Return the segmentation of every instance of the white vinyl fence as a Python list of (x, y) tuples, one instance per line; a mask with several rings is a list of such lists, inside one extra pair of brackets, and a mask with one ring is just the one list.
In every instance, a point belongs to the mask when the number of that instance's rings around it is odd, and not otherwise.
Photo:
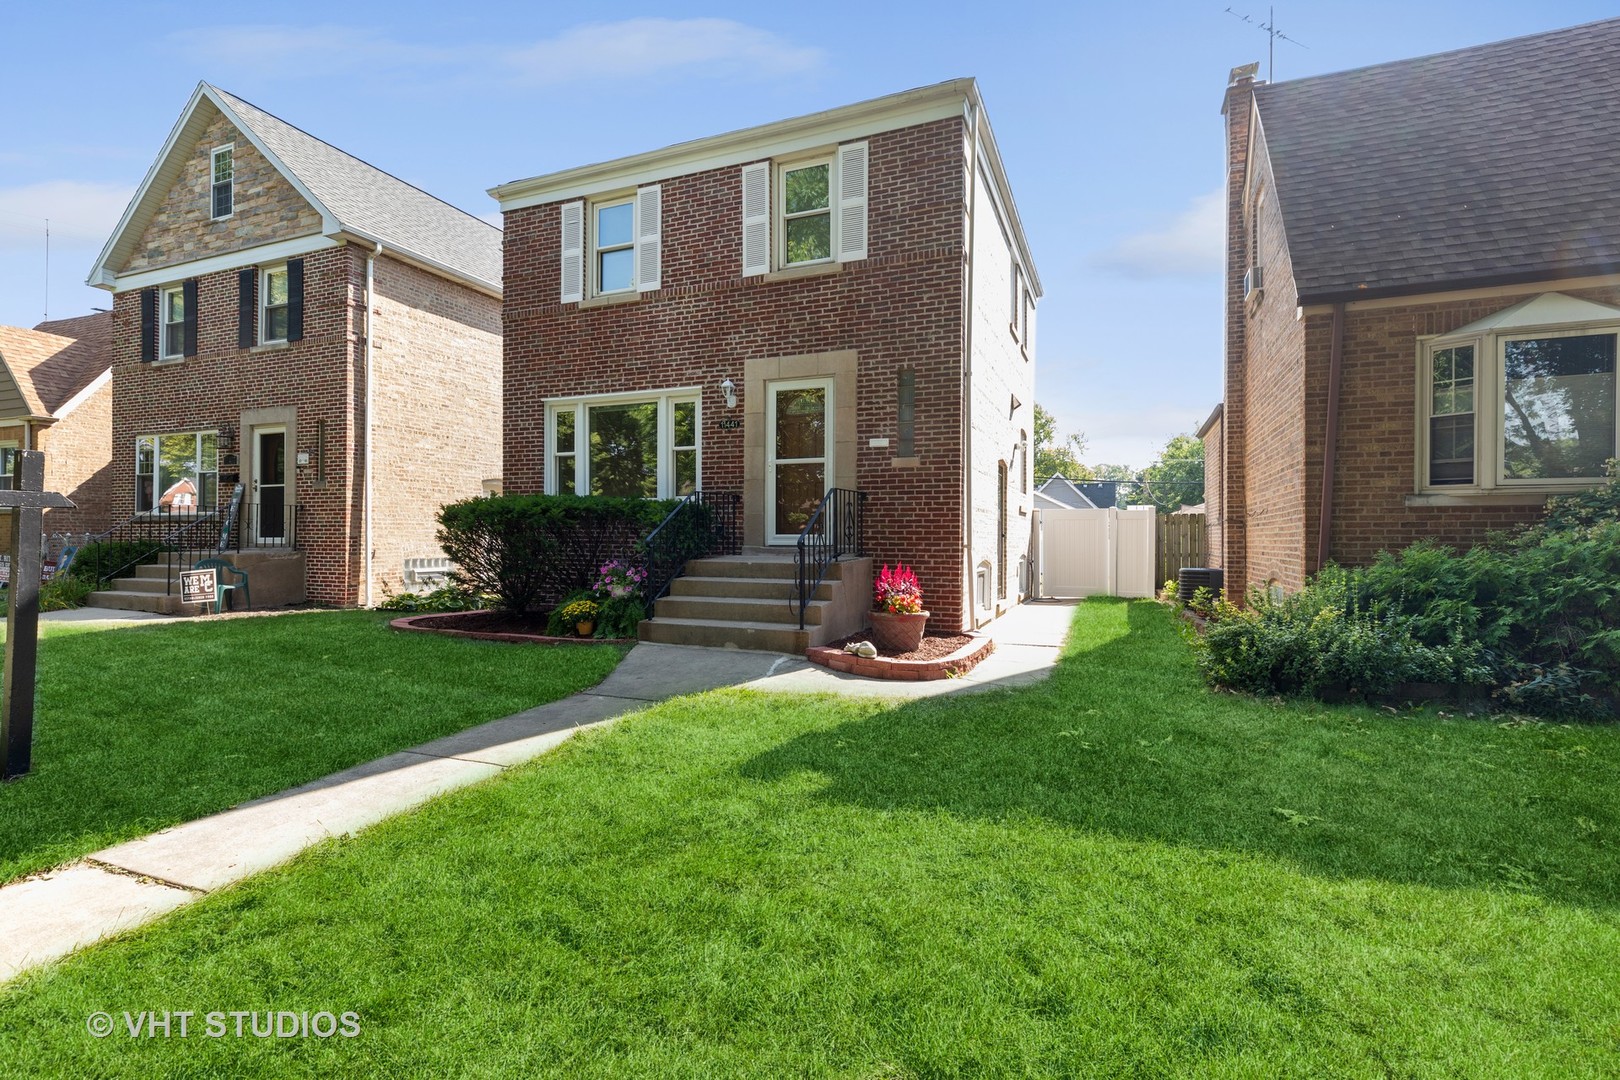
[(1035, 570), (1035, 596), (1044, 598), (1107, 595), (1135, 598), (1152, 597), (1157, 591), (1155, 554), (1157, 515), (1153, 506), (1118, 509), (1036, 510), (1032, 539), (1032, 560)]

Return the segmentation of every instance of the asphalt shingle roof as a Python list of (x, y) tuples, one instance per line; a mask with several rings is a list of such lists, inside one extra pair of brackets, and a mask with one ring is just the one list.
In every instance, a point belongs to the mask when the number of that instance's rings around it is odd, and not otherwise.
[(351, 227), (400, 250), (417, 255), (499, 288), (502, 273), (501, 230), (320, 140), (228, 92), (212, 87), (245, 125), (344, 226)]
[(1256, 98), (1301, 302), (1422, 292), (1469, 283), (1480, 285), (1620, 271), (1620, 34), (1620, 18), (1453, 52), (1255, 88)]
[(98, 313), (75, 318), (43, 322), (32, 330), (0, 325), (0, 358), (15, 378), (16, 388), (31, 416), (55, 416), (67, 402), (109, 369), (111, 361), (112, 313)]

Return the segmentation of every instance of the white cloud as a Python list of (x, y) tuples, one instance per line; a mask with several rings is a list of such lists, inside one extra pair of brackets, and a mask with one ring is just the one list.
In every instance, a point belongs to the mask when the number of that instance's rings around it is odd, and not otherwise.
[(1189, 206), (1165, 226), (1126, 237), (1096, 257), (1097, 265), (1140, 278), (1219, 275), (1223, 266), (1225, 243), (1225, 192), (1217, 191), (1195, 197)]
[(314, 77), (328, 71), (335, 60), (370, 70), (404, 67), (422, 68), (475, 63), (479, 53), (489, 51), (475, 48), (440, 48), (416, 45), (388, 38), (370, 29), (332, 25), (306, 27), (266, 24), (181, 29), (168, 37), (186, 53), (217, 70), (278, 77), (286, 79)]
[(616, 22), (583, 24), (537, 42), (443, 46), (421, 45), (387, 37), (371, 29), (333, 25), (306, 27), (268, 24), (186, 29), (168, 35), (172, 42), (217, 70), (288, 79), (318, 76), (338, 61), (374, 71), (409, 68), (417, 81), (444, 77), (497, 78), (530, 86), (577, 82), (596, 94), (606, 87), (635, 91), (649, 77), (674, 73), (770, 78), (803, 74), (821, 68), (826, 56), (820, 49), (795, 45), (777, 34), (728, 19), (633, 18)]
[(66, 247), (98, 247), (105, 243), (121, 217), (134, 191), (125, 184), (67, 180), (55, 180), (0, 189), (0, 250), (26, 250), (43, 249), (45, 219), (49, 219), (53, 248), (59, 243)]
[(617, 22), (590, 24), (573, 28), (558, 36), (508, 53), (504, 58), (523, 82), (538, 84), (616, 77), (633, 87), (638, 80), (676, 70), (766, 78), (800, 74), (820, 68), (826, 58), (820, 49), (797, 46), (774, 33), (726, 19), (706, 18), (683, 19), (635, 18)]

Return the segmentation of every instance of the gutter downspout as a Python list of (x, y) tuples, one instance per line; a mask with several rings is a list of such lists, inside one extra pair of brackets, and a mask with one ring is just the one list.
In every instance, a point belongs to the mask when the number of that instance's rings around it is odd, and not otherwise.
[(369, 609), (373, 604), (372, 566), (373, 562), (373, 414), (374, 381), (373, 374), (374, 270), (374, 260), (383, 254), (383, 244), (378, 241), (373, 252), (366, 255), (365, 320), (365, 340), (364, 353), (365, 375), (364, 396), (365, 406), (364, 436), (363, 540), (364, 606)]
[(964, 303), (963, 442), (964, 447), (963, 468), (963, 584), (968, 615), (965, 625), (968, 630), (979, 626), (976, 605), (976, 570), (973, 559), (973, 425), (972, 421), (973, 387), (973, 233), (979, 163), (979, 110), (970, 97), (966, 107), (966, 117), (970, 127), (972, 151), (969, 173), (964, 241), (967, 252), (965, 274)]
[(1320, 571), (1328, 562), (1331, 550), (1337, 441), (1343, 360), (1344, 317), (1345, 305), (1341, 302), (1333, 305), (1331, 335), (1329, 378), (1318, 541), (1316, 555), (1316, 570)]

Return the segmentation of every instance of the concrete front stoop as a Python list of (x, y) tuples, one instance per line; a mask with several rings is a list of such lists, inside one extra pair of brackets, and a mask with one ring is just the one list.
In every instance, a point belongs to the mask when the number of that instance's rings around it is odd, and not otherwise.
[[(248, 573), (253, 609), (266, 610), (307, 602), (307, 566), (304, 552), (281, 549), (220, 552), (220, 556)], [(204, 605), (182, 603), (178, 567), (172, 570), (165, 564), (135, 566), (133, 575), (112, 579), (112, 588), (91, 593), (85, 602), (92, 607), (147, 612), (169, 615), (195, 615), (204, 613)], [(239, 597), (236, 610), (241, 610)]]
[(750, 551), (743, 554), (693, 560), (672, 584), (669, 595), (656, 602), (653, 618), (639, 623), (639, 640), (656, 643), (760, 650), (800, 655), (808, 648), (856, 633), (866, 626), (872, 583), (872, 561), (868, 558), (843, 560), (829, 566), (825, 580), (814, 591), (805, 615), (805, 629), (799, 629), (794, 555), (773, 551)]

